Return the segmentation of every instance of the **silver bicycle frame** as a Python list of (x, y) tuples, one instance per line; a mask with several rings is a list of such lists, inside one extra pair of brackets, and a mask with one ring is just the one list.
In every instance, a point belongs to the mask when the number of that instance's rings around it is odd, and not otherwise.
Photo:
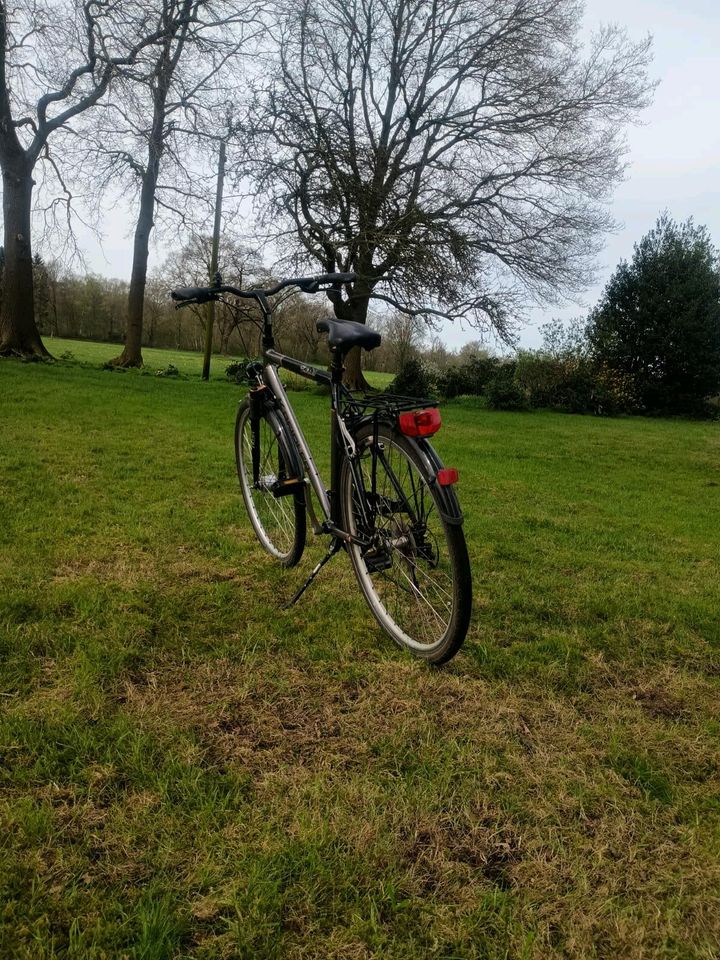
[(264, 366), (265, 382), (270, 386), (281, 408), (291, 435), (296, 444), (300, 454), (312, 487), (316, 494), (326, 520), (331, 520), (331, 510), (329, 498), (321, 477), (314, 462), (311, 452), (298, 421), (290, 404), (285, 390), (274, 366), (267, 362)]

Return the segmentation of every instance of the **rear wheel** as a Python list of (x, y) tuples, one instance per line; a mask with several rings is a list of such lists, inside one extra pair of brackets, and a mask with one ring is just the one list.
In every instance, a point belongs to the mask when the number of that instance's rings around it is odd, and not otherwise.
[(284, 484), (298, 479), (302, 476), (298, 458), (281, 417), (275, 410), (265, 410), (257, 422), (257, 435), (259, 455), (258, 480), (254, 481), (253, 460), (254, 429), (250, 413), (249, 399), (247, 397), (240, 406), (236, 420), (235, 439), (236, 462), (242, 495), (252, 524), (259, 541), (268, 553), (287, 567), (295, 566), (302, 556), (306, 538), (306, 515), (303, 489), (281, 496), (276, 495)]
[(361, 428), (354, 437), (358, 451), (356, 475), (346, 459), (342, 469), (340, 491), (346, 531), (373, 541), (369, 548), (354, 543), (347, 546), (359, 585), (378, 623), (396, 642), (418, 656), (436, 664), (448, 661), (461, 646), (469, 626), (472, 598), (470, 566), (462, 526), (443, 521), (432, 466), (427, 463), (414, 444), (390, 426), (380, 424), (378, 440), (381, 448), (376, 463), (375, 485), (373, 489), (372, 425)]

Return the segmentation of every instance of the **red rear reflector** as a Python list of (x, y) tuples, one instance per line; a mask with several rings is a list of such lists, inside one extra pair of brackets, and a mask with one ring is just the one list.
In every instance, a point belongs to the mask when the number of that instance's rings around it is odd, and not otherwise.
[(427, 410), (407, 412), (399, 414), (398, 421), (399, 429), (404, 435), (412, 437), (423, 437), (432, 435), (440, 429), (441, 425), (441, 419), (440, 412), (437, 408), (425, 409)]
[(442, 486), (448, 486), (457, 483), (459, 479), (459, 474), (457, 468), (443, 468), (437, 472), (437, 482)]

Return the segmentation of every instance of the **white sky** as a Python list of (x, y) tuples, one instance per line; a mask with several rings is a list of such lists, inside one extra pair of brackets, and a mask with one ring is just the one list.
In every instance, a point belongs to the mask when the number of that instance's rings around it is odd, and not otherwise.
[[(643, 126), (631, 128), (628, 134), (630, 164), (625, 182), (617, 188), (611, 210), (622, 229), (609, 238), (599, 262), (598, 283), (584, 294), (584, 304), (591, 306), (596, 302), (619, 260), (632, 257), (633, 246), (653, 225), (664, 208), (678, 221), (693, 217), (697, 223), (706, 225), (716, 244), (720, 244), (720, 9), (717, 0), (587, 0), (586, 21), (589, 28), (601, 22), (616, 22), (626, 26), (632, 39), (639, 39), (649, 32), (653, 35), (654, 60), (652, 75), (660, 81), (652, 106), (642, 114)], [(566, 318), (585, 315), (588, 309), (571, 305), (565, 309), (535, 310), (532, 325), (523, 332), (522, 343), (534, 346), (541, 342), (536, 326), (555, 316)]]
[[(585, 315), (588, 307), (595, 303), (619, 259), (631, 257), (634, 243), (651, 228), (660, 212), (666, 208), (677, 221), (693, 216), (696, 222), (707, 226), (716, 243), (720, 243), (720, 39), (720, 5), (717, 0), (586, 0), (586, 27), (591, 30), (601, 23), (616, 22), (626, 26), (632, 39), (640, 39), (650, 32), (654, 40), (653, 76), (661, 81), (652, 106), (642, 115), (643, 126), (629, 129), (630, 164), (626, 180), (617, 190), (611, 210), (622, 229), (609, 238), (599, 262), (598, 283), (584, 295), (582, 304), (534, 310), (520, 340), (524, 346), (536, 346), (540, 341), (537, 326), (554, 316), (566, 318)], [(108, 276), (129, 277), (132, 245), (128, 216), (117, 206), (104, 223), (104, 255), (89, 238), (86, 247), (89, 267)], [(477, 332), (462, 329), (459, 324), (448, 324), (443, 335), (449, 346), (455, 347), (477, 337)], [(165, 251), (154, 249), (152, 262), (157, 263)]]

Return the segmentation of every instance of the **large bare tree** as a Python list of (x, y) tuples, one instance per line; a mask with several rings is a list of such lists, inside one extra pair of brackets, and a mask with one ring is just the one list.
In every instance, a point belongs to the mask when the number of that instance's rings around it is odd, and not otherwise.
[[(143, 51), (134, 65), (125, 69), (112, 97), (95, 113), (86, 134), (88, 151), (95, 161), (92, 172), (96, 188), (106, 186), (115, 194), (121, 182), (129, 193), (138, 193), (138, 202), (128, 306), (128, 322), (124, 352), (113, 362), (122, 366), (140, 366), (144, 300), (150, 239), (159, 212), (165, 214), (177, 227), (178, 219), (197, 222), (211, 210), (207, 157), (229, 122), (222, 106), (237, 95), (239, 52), (251, 32), (257, 6), (242, 0), (154, 0), (156, 27), (163, 35), (162, 42)], [(100, 202), (107, 201), (107, 190), (96, 190)]]
[[(651, 41), (630, 42), (622, 29), (605, 26), (584, 48), (579, 38), (583, 5), (573, 0), (302, 0), (285, 4), (273, 78), (259, 94), (250, 129), (251, 164), (266, 221), (294, 259), (330, 271), (355, 271), (358, 277), (347, 298), (331, 292), (337, 317), (365, 322), (370, 295), (386, 297), (406, 311), (466, 319), (508, 338), (523, 303), (554, 298), (582, 287), (589, 279), (593, 259), (611, 222), (605, 203), (623, 171), (624, 129), (649, 99), (652, 87), (647, 78)], [(357, 356), (349, 369), (349, 382), (362, 383)]]
[(2, 169), (5, 263), (5, 274), (0, 325), (0, 354), (47, 355), (34, 319), (32, 268), (31, 217), (35, 169), (39, 163), (51, 166), (61, 175), (49, 143), (75, 119), (100, 102), (121, 67), (134, 63), (141, 51), (161, 39), (164, 28), (155, 26), (147, 14), (148, 2), (125, 0), (121, 4), (90, 0), (0, 0), (0, 165)]

